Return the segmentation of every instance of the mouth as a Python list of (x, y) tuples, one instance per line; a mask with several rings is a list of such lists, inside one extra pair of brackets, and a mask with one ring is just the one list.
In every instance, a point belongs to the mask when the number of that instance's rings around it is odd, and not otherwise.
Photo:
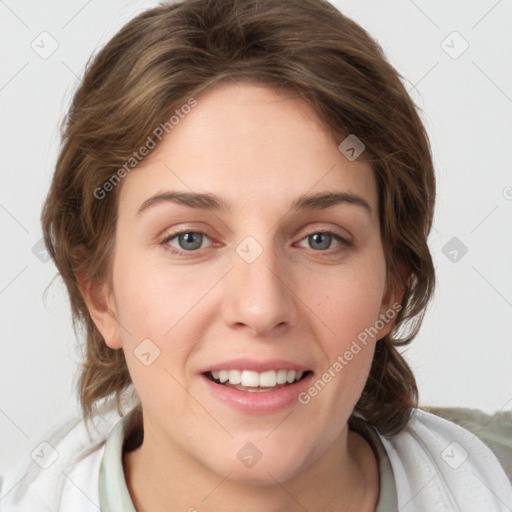
[(285, 359), (270, 359), (264, 360), (246, 357), (240, 357), (201, 368), (198, 373), (201, 378), (199, 382), (206, 393), (221, 405), (223, 411), (231, 410), (239, 413), (261, 415), (279, 413), (287, 410), (297, 404), (298, 396), (306, 390), (313, 380), (314, 372), (311, 368), (300, 363)]
[(202, 373), (206, 378), (218, 385), (250, 393), (259, 393), (276, 391), (283, 388), (291, 387), (305, 379), (313, 372), (310, 370), (290, 370), (286, 369), (270, 370), (259, 372), (251, 370), (239, 369), (230, 369), (228, 370), (207, 371)]

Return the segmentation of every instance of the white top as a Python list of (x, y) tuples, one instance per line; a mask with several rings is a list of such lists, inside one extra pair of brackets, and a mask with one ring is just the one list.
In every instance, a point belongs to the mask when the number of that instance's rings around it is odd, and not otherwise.
[[(512, 485), (493, 453), (474, 435), (458, 425), (416, 408), (405, 430), (396, 436), (387, 439), (373, 429), (372, 441), (378, 453), (381, 485), (379, 503), (375, 512), (452, 512), (512, 512)], [(5, 512), (118, 512), (135, 512), (125, 481), (122, 464), (123, 444), (127, 437), (134, 429), (133, 410), (121, 418), (114, 407), (94, 417), (89, 438), (85, 424), (80, 418), (70, 421), (45, 439), (33, 453), (30, 463), (21, 463), (17, 470), (6, 476), (0, 491), (0, 511)]]

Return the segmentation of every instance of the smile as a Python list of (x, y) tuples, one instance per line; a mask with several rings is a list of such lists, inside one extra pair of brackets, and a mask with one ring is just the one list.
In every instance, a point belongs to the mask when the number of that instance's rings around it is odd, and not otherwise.
[(249, 370), (230, 369), (232, 370), (222, 370), (205, 372), (205, 376), (216, 383), (242, 391), (251, 392), (264, 392), (273, 391), (290, 385), (300, 381), (310, 373), (309, 371), (300, 371), (283, 369), (260, 372)]

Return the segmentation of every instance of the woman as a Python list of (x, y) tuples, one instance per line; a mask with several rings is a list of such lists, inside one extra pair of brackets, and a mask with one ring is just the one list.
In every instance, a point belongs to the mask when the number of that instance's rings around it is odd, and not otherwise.
[[(427, 243), (434, 208), (435, 180), (427, 137), (411, 100), (374, 40), (324, 0), (279, 1), (190, 0), (149, 10), (128, 23), (91, 62), (71, 107), (53, 181), (42, 216), (47, 247), (67, 286), (75, 318), (86, 327), (87, 346), (79, 388), (85, 421), (65, 427), (41, 448), (40, 461), (6, 498), (3, 510), (235, 510), (359, 510), (506, 510), (512, 508), (512, 489), (494, 454), (466, 430), (418, 409), (414, 376), (396, 348), (413, 340), (434, 287), (434, 271)], [(110, 406), (116, 397), (119, 414)]]

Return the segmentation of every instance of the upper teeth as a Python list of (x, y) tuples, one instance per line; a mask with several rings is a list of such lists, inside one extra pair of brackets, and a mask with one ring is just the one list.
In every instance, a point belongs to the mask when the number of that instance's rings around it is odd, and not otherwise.
[(263, 372), (259, 372), (247, 370), (228, 370), (212, 371), (211, 373), (214, 378), (222, 383), (229, 381), (230, 384), (240, 384), (247, 387), (272, 387), (278, 384), (292, 383), (301, 379), (304, 373), (303, 371), (281, 369), (279, 370), (271, 370)]

